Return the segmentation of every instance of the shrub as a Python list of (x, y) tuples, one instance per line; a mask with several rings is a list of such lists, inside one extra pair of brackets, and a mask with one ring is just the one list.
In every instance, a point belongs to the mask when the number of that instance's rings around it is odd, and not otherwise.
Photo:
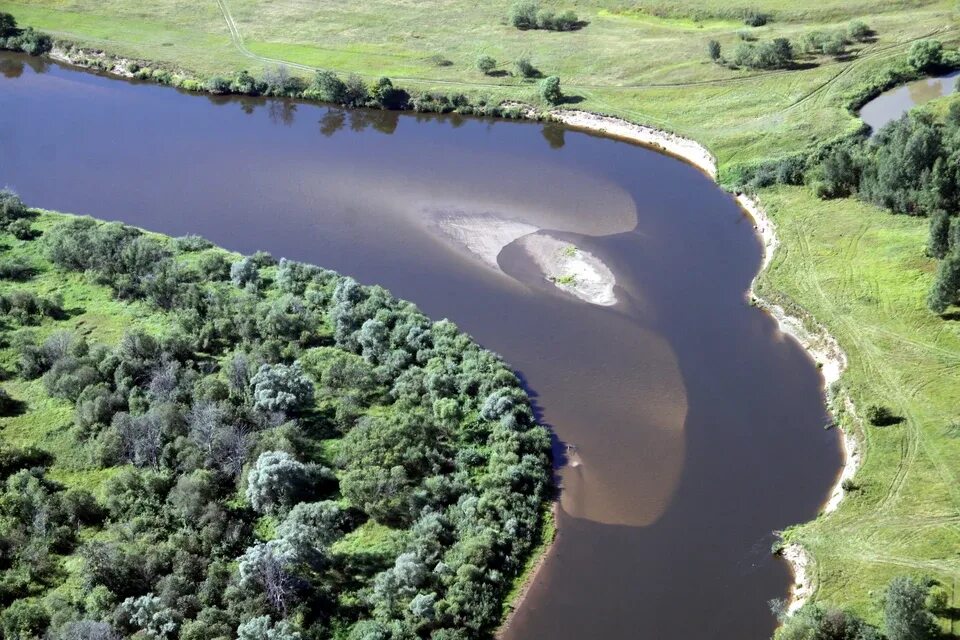
[(884, 406), (875, 404), (870, 404), (865, 411), (865, 416), (869, 423), (875, 426), (883, 426), (888, 425), (896, 421), (896, 417), (890, 409)]
[(486, 75), (490, 75), (496, 67), (496, 63), (495, 59), (488, 55), (482, 55), (477, 58), (476, 65), (477, 69)]
[(402, 89), (396, 88), (388, 77), (380, 77), (371, 89), (371, 98), (383, 108), (393, 110), (403, 109), (407, 107), (410, 97), (408, 93)]
[(847, 35), (852, 41), (862, 42), (868, 39), (872, 32), (868, 25), (861, 20), (855, 20), (850, 22), (847, 28)]
[(539, 72), (533, 65), (529, 57), (525, 56), (521, 56), (515, 63), (515, 67), (518, 73), (524, 78), (534, 78), (538, 76)]
[(36, 234), (29, 220), (25, 218), (21, 218), (8, 224), (7, 229), (16, 239), (27, 241), (33, 239)]
[(199, 235), (189, 234), (175, 239), (174, 244), (177, 250), (184, 252), (196, 252), (211, 248), (213, 244)]
[(509, 20), (511, 25), (519, 29), (533, 29), (537, 28), (537, 21), (539, 10), (539, 6), (537, 2), (530, 0), (521, 0), (513, 5), (510, 11)]
[(710, 40), (707, 45), (708, 54), (711, 60), (715, 62), (721, 59), (721, 46), (719, 42), (715, 40)]
[(769, 22), (770, 18), (769, 14), (762, 13), (753, 11), (749, 11), (744, 17), (744, 24), (751, 27), (757, 27), (766, 25)]
[(559, 104), (563, 98), (560, 83), (560, 78), (557, 76), (549, 76), (540, 83), (539, 90), (541, 98), (549, 104), (554, 105)]
[(938, 40), (934, 39), (923, 39), (913, 43), (908, 54), (908, 64), (914, 69), (921, 72), (928, 70), (940, 64), (942, 60), (943, 50), (942, 43)]
[(213, 76), (207, 80), (204, 86), (207, 91), (214, 94), (227, 94), (231, 92), (231, 81), (221, 76)]

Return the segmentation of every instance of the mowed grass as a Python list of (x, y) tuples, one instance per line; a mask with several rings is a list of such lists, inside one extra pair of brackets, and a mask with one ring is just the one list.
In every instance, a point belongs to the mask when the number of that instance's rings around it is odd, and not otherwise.
[(890, 407), (904, 421), (889, 427), (859, 426), (847, 420), (846, 426), (860, 430), (867, 452), (855, 479), (858, 488), (848, 493), (839, 511), (788, 532), (788, 539), (801, 542), (814, 555), (818, 600), (848, 605), (877, 623), (880, 619), (883, 587), (894, 575), (930, 576), (942, 582), (950, 594), (960, 574), (960, 374), (960, 321), (940, 319), (926, 311), (925, 298), (936, 262), (923, 255), (927, 231), (926, 220), (893, 215), (849, 200), (820, 202), (802, 188), (779, 188), (763, 193), (763, 201), (774, 219), (783, 244), (758, 284), (760, 294), (795, 310), (798, 306), (829, 327), (849, 354), (849, 368), (842, 381), (859, 408), (875, 403)]
[[(590, 24), (575, 33), (519, 32), (504, 22), (513, 0), (480, 3), (463, 0), (366, 0), (349, 4), (332, 0), (224, 0), (242, 40), (234, 42), (216, 1), (160, 0), (147, 4), (133, 0), (0, 0), (0, 10), (13, 12), (20, 21), (119, 54), (171, 63), (204, 75), (269, 66), (257, 56), (375, 78), (386, 74), (405, 87), (464, 93), (496, 99), (536, 100), (534, 84), (511, 75), (513, 61), (525, 54), (546, 74), (558, 74), (575, 106), (669, 129), (705, 143), (719, 159), (722, 178), (734, 167), (803, 151), (857, 129), (861, 122), (848, 110), (852, 98), (876, 83), (886, 70), (903, 66), (911, 42), (933, 36), (954, 48), (960, 41), (954, 2), (916, 0), (799, 2), (783, 0), (636, 0), (628, 4), (612, 0), (542, 0), (543, 5), (560, 10), (573, 9)], [(885, 404), (905, 418), (898, 426), (865, 429), (866, 454), (857, 485), (836, 513), (788, 532), (814, 554), (818, 588), (813, 600), (848, 606), (879, 623), (879, 600), (888, 578), (898, 574), (930, 575), (950, 586), (960, 570), (960, 428), (950, 426), (960, 419), (960, 324), (929, 315), (923, 302), (936, 264), (923, 255), (926, 221), (889, 214), (850, 200), (822, 202), (802, 188), (777, 188), (760, 194), (778, 225), (782, 243), (771, 268), (759, 281), (761, 294), (827, 325), (846, 349), (851, 364), (843, 382), (858, 405)], [(717, 39), (728, 57), (740, 41), (741, 13), (747, 9), (772, 14), (772, 23), (749, 31), (760, 40), (781, 36), (795, 39), (814, 29), (841, 29), (852, 19), (864, 19), (876, 32), (876, 40), (854, 47), (846, 58), (807, 57), (799, 70), (762, 72), (729, 69), (707, 61), (706, 41)], [(370, 530), (345, 543), (360, 555), (393, 544), (389, 532)], [(502, 76), (485, 76), (473, 67), (480, 53), (497, 58)]]

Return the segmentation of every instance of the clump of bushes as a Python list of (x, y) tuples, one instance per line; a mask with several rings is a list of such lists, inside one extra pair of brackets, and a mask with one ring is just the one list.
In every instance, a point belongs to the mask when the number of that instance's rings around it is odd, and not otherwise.
[(793, 65), (794, 59), (793, 46), (787, 38), (777, 38), (771, 41), (756, 44), (744, 42), (737, 46), (734, 55), (733, 62), (736, 66), (754, 69), (781, 69), (788, 68)]
[(52, 49), (53, 42), (51, 37), (30, 27), (20, 30), (14, 17), (8, 13), (0, 13), (0, 49), (19, 51), (35, 56), (48, 52)]
[(534, 0), (521, 0), (512, 6), (509, 17), (510, 24), (518, 29), (527, 30), (538, 29), (556, 31), (570, 31), (580, 28), (582, 24), (575, 13), (569, 10), (556, 15), (552, 10), (541, 9), (539, 3)]
[(842, 55), (846, 50), (847, 45), (849, 44), (847, 32), (842, 30), (836, 30), (834, 31), (814, 31), (806, 33), (800, 38), (800, 48), (804, 53), (811, 54), (820, 54), (834, 56)]

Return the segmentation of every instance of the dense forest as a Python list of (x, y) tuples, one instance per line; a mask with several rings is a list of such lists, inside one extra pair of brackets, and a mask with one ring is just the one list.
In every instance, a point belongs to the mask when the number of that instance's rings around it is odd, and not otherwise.
[(217, 248), (199, 237), (167, 238), (116, 223), (28, 210), (14, 194), (0, 193), (0, 368), (0, 638), (105, 639), (128, 637), (149, 639), (470, 638), (488, 636), (502, 618), (504, 600), (540, 537), (550, 490), (549, 435), (535, 420), (518, 378), (497, 356), (479, 347), (447, 320), (432, 322), (409, 303), (328, 270), (259, 253), (245, 258)]

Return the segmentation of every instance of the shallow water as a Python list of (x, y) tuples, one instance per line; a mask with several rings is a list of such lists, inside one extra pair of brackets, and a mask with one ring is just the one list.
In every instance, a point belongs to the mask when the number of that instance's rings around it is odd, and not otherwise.
[(860, 117), (875, 133), (886, 124), (901, 117), (905, 113), (915, 106), (923, 104), (939, 97), (953, 93), (956, 89), (955, 84), (960, 74), (960, 70), (940, 77), (920, 79), (895, 88), (881, 94), (864, 105), (859, 112)]
[[(487, 347), (500, 353), (523, 375), (543, 421), (557, 433), (557, 459), (577, 462), (558, 470), (562, 481), (560, 535), (522, 607), (505, 633), (506, 638), (767, 638), (776, 624), (765, 603), (788, 593), (789, 573), (786, 564), (770, 555), (771, 531), (814, 516), (835, 477), (840, 458), (836, 434), (825, 431), (821, 381), (811, 359), (764, 314), (745, 303), (744, 292), (760, 264), (761, 248), (747, 217), (710, 179), (684, 163), (637, 146), (541, 124), (332, 110), (290, 102), (193, 96), (165, 88), (110, 79), (16, 56), (0, 55), (0, 183), (14, 187), (31, 205), (115, 219), (173, 235), (196, 233), (237, 251), (269, 250), (275, 255), (312, 262), (391, 289), (435, 318), (449, 317)], [(616, 306), (586, 304), (544, 280), (509, 230), (542, 229), (595, 255), (616, 275)], [(453, 236), (437, 228), (449, 217), (498, 221), (503, 234)], [(481, 254), (506, 243), (493, 261)]]

